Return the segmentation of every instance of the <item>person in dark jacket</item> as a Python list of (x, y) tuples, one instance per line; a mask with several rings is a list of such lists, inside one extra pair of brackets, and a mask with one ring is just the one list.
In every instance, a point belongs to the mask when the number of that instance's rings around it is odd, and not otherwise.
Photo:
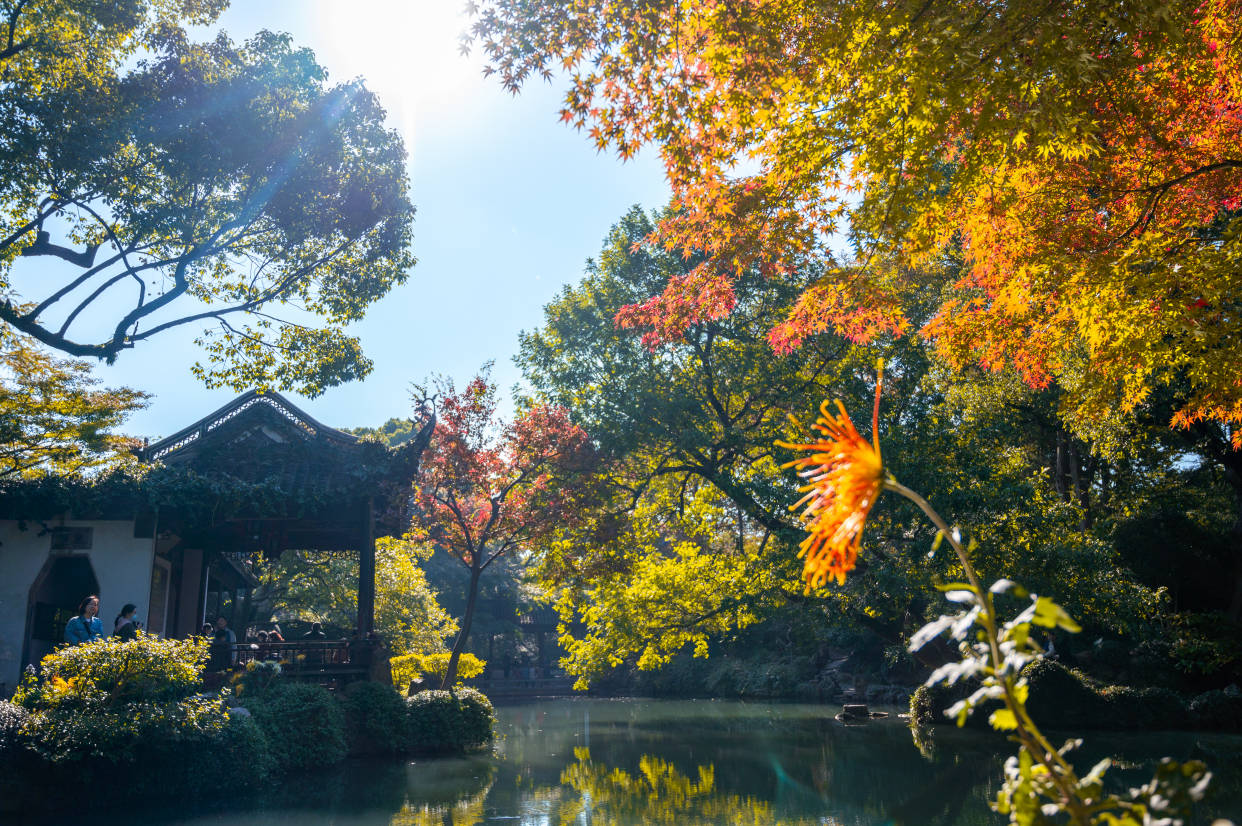
[(112, 634), (121, 641), (130, 641), (137, 639), (137, 632), (141, 625), (135, 620), (136, 605), (126, 603), (114, 621), (114, 629)]
[(83, 599), (78, 608), (78, 614), (69, 620), (66, 626), (64, 639), (67, 644), (75, 645), (104, 637), (102, 622), (97, 615), (99, 608), (99, 598), (95, 595), (90, 595)]

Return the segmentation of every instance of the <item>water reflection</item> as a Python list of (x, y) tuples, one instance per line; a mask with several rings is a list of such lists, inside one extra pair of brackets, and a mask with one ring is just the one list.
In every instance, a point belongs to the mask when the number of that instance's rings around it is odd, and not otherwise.
[[(480, 823), (525, 826), (612, 826), (706, 824), (873, 826), (988, 826), (1002, 822), (986, 805), (998, 788), (998, 753), (1008, 753), (1008, 744), (996, 736), (941, 728), (913, 743), (909, 729), (896, 719), (846, 727), (832, 719), (835, 707), (730, 702), (563, 700), (499, 709), (501, 737), (494, 754), (467, 759), (350, 763), (335, 771), (286, 779), (263, 793), (239, 799), (221, 795), (209, 804), (91, 814), (91, 826), (128, 826), (138, 820), (146, 826), (272, 826), (296, 823), (300, 826), (473, 826)], [(1242, 812), (1242, 736), (1163, 734), (1115, 736), (1092, 735), (1080, 759), (1089, 763), (1108, 753), (1122, 756), (1117, 782), (1130, 785), (1146, 780), (1158, 755), (1206, 759), (1216, 772), (1211, 802), (1202, 820)], [(20, 820), (23, 825), (68, 822), (61, 816)]]

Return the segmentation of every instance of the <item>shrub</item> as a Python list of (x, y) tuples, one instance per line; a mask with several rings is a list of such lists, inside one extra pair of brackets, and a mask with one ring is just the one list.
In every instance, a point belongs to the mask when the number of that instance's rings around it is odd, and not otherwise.
[(243, 705), (259, 700), (279, 684), (279, 678), (282, 672), (282, 666), (277, 662), (252, 660), (246, 664), (245, 668), (234, 674), (230, 681), (234, 695)]
[(140, 632), (136, 640), (121, 642), (108, 638), (63, 648), (45, 657), (40, 666), (40, 679), (24, 678), (15, 695), (13, 701), (29, 710), (48, 709), (64, 704), (74, 707), (93, 700), (102, 700), (112, 707), (129, 702), (156, 702), (182, 699), (200, 690), (202, 670), (207, 658), (208, 644), (203, 639), (167, 640)]
[(1191, 716), (1185, 700), (1176, 692), (1163, 688), (1135, 688), (1123, 686), (1108, 686), (1099, 692), (1104, 705), (1103, 718), (1096, 727), (1131, 729), (1163, 730), (1185, 728), (1190, 724)]
[(1222, 690), (1209, 691), (1195, 697), (1190, 703), (1190, 711), (1194, 722), (1197, 727), (1209, 730), (1228, 731), (1242, 731), (1242, 694), (1235, 686)]
[[(1173, 729), (1186, 727), (1191, 721), (1190, 711), (1180, 694), (1164, 688), (1134, 688), (1123, 686), (1096, 687), (1082, 674), (1053, 661), (1038, 660), (1024, 671), (1030, 686), (1026, 707), (1037, 725), (1054, 729), (1075, 728), (1100, 729)], [(977, 681), (953, 685), (921, 686), (912, 697), (910, 705), (911, 722), (918, 724), (945, 722), (944, 711), (955, 702), (965, 697), (978, 687)], [(988, 715), (978, 713), (968, 718), (967, 724), (983, 725)]]
[(324, 687), (309, 684), (276, 682), (258, 701), (247, 707), (267, 738), (268, 748), (278, 772), (334, 765), (346, 756), (347, 748), (344, 715), (340, 705)]
[[(451, 655), (447, 653), (426, 654), (408, 654), (390, 658), (394, 686), (404, 691), (412, 681), (421, 677), (438, 686), (447, 672), (448, 663)], [(458, 681), (473, 678), (483, 673), (486, 663), (473, 654), (464, 651), (459, 658), (457, 673)]]
[(15, 697), (22, 705), (0, 708), (0, 721), (20, 721), (21, 741), (28, 750), (26, 759), (14, 762), (5, 774), (12, 783), (6, 790), (18, 804), (35, 789), (56, 785), (84, 789), (94, 800), (109, 801), (145, 796), (194, 796), (222, 788), (241, 788), (266, 778), (271, 766), (262, 732), (251, 721), (231, 718), (226, 706), (228, 695), (196, 695), (207, 646), (199, 640), (163, 640), (145, 635), (131, 642), (104, 640), (62, 649), (42, 660), (42, 680), (25, 679)]
[(30, 715), (22, 706), (0, 699), (0, 764), (23, 745), (21, 730)]
[[(919, 686), (910, 698), (910, 720), (912, 724), (920, 725), (944, 723), (949, 720), (945, 713), (950, 706), (970, 695), (978, 686), (977, 681), (963, 681), (950, 685), (943, 683)], [(987, 714), (996, 703), (980, 705), (983, 712), (966, 717), (965, 726), (969, 728), (987, 728)]]
[(374, 682), (356, 682), (347, 688), (342, 699), (345, 715), (350, 754), (396, 754), (404, 752), (408, 747), (407, 739), (408, 731), (405, 702), (392, 686)]
[(422, 753), (461, 753), (481, 748), (491, 742), (495, 717), (493, 707), (486, 696), (474, 689), (464, 688), (453, 692), (436, 690), (422, 691), (406, 700), (409, 750)]
[(1085, 676), (1054, 661), (1044, 659), (1033, 662), (1024, 672), (1030, 686), (1027, 709), (1037, 726), (1053, 728), (1097, 728), (1106, 727), (1104, 718), (1105, 704)]

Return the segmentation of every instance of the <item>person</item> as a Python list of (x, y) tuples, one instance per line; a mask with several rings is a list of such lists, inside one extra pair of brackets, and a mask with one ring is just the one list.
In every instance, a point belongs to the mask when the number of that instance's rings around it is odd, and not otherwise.
[(132, 604), (125, 604), (114, 621), (113, 635), (123, 642), (137, 639), (137, 632), (141, 625), (135, 618), (136, 606)]
[(214, 635), (214, 626), (210, 623), (204, 623), (201, 630), (201, 636), (208, 638), (212, 638)]
[(309, 630), (302, 637), (304, 641), (309, 644), (304, 654), (307, 663), (320, 664), (325, 661), (325, 653), (323, 643), (327, 639), (320, 622), (313, 622)]
[(223, 615), (216, 619), (214, 634), (213, 632), (209, 669), (216, 671), (227, 670), (233, 664), (235, 657), (234, 651), (236, 642), (236, 635), (228, 626), (227, 620)]
[(99, 608), (99, 599), (97, 595), (91, 595), (84, 598), (78, 606), (78, 614), (69, 620), (66, 626), (64, 638), (69, 645), (75, 645), (104, 637), (102, 622), (97, 616)]

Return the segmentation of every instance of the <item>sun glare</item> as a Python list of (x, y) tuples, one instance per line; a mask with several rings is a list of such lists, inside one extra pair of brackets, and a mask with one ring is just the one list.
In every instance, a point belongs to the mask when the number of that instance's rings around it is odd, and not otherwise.
[(411, 143), (429, 120), (460, 110), (467, 103), (463, 93), (480, 75), (475, 64), (458, 53), (458, 41), (467, 24), (461, 0), (317, 0), (314, 5), (315, 21), (320, 33), (320, 58), (337, 81), (361, 76), (389, 111), (392, 122)]

